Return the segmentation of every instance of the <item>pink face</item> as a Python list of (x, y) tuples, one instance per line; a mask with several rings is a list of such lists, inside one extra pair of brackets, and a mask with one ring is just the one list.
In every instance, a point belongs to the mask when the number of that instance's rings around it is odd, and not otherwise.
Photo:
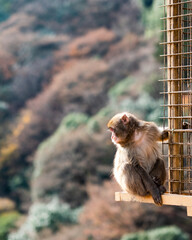
[(126, 115), (128, 114), (117, 114), (111, 119), (107, 125), (109, 130), (111, 131), (112, 135), (111, 134), (111, 139), (114, 144), (123, 144), (123, 143), (126, 139), (125, 140), (126, 131), (122, 129), (126, 128), (129, 122), (129, 116)]
[(115, 135), (114, 129), (113, 128), (109, 128), (110, 132), (111, 130), (112, 136), (111, 134), (111, 139), (113, 143), (117, 143), (121, 140)]

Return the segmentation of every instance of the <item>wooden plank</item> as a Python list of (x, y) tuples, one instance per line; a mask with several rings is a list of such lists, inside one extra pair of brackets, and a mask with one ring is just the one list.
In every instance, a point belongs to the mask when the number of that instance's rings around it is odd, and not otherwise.
[[(175, 194), (170, 194), (166, 193), (162, 195), (162, 201), (164, 205), (170, 205), (183, 206), (190, 207), (189, 209), (189, 213), (192, 213), (192, 196), (183, 195)], [(116, 192), (115, 195), (115, 200), (118, 201), (129, 201), (147, 203), (154, 203), (154, 202), (151, 196), (144, 196), (146, 197), (136, 196), (132, 195), (125, 192)]]
[(192, 216), (192, 207), (187, 207), (187, 216)]

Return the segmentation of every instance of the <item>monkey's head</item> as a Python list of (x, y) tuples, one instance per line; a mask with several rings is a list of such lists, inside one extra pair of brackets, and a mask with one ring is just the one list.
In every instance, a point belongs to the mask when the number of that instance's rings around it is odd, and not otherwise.
[(112, 132), (111, 138), (113, 143), (116, 145), (116, 144), (120, 144), (121, 146), (125, 146), (131, 142), (133, 141), (134, 137), (135, 130), (138, 128), (139, 124), (139, 122), (137, 118), (133, 115), (129, 113), (125, 112), (124, 113), (120, 113), (115, 115), (108, 123), (107, 125), (109, 130)]

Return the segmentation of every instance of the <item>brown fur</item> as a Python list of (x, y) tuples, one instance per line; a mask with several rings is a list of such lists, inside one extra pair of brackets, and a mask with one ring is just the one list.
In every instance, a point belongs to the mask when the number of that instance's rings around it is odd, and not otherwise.
[(162, 205), (161, 194), (165, 192), (165, 187), (163, 186), (166, 177), (165, 166), (161, 156), (157, 142), (168, 138), (168, 134), (165, 129), (162, 133), (155, 124), (151, 122), (147, 122), (140, 120), (133, 115), (129, 113), (121, 113), (116, 115), (110, 120), (108, 124), (108, 128), (112, 131), (112, 139), (113, 143), (117, 146), (117, 150), (114, 161), (114, 166), (113, 170), (114, 176), (118, 183), (119, 183), (123, 190), (137, 195), (144, 196), (150, 193), (153, 197), (154, 201), (157, 205)]

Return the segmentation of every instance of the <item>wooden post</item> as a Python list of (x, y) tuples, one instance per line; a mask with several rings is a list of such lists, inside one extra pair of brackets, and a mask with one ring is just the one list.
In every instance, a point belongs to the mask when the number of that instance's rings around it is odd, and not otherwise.
[[(181, 108), (178, 104), (182, 104), (181, 96), (175, 92), (181, 91), (181, 86), (182, 70), (178, 67), (181, 66), (181, 57), (175, 54), (181, 50), (181, 42), (179, 42), (181, 39), (181, 29), (177, 28), (181, 28), (181, 18), (175, 17), (181, 14), (180, 12), (181, 6), (176, 4), (180, 0), (168, 0), (167, 13), (167, 29), (178, 29), (173, 31), (167, 31), (167, 55), (168, 53), (167, 60), (167, 65), (168, 101), (168, 128), (171, 130), (180, 129), (182, 128), (181, 123), (181, 119), (177, 118), (181, 115)], [(181, 181), (183, 172), (179, 170), (182, 166), (181, 161), (182, 149), (182, 145), (174, 144), (182, 142), (181, 138), (182, 134), (177, 132), (170, 132), (169, 156), (169, 160), (168, 164), (169, 168), (169, 187), (170, 193), (181, 193), (182, 187)]]

